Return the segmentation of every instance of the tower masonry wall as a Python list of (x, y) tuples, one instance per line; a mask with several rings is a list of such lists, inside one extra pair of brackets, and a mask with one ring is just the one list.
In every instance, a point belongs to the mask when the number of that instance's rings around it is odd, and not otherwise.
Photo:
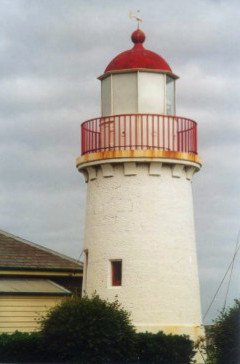
[[(195, 168), (182, 164), (135, 162), (111, 163), (86, 167), (83, 171), (88, 182), (84, 249), (88, 256), (84, 274), (84, 285), (83, 290), (90, 295), (96, 291), (102, 298), (114, 300), (117, 295), (124, 308), (131, 312), (131, 316), (133, 323), (139, 331), (150, 331), (155, 332), (161, 330), (169, 332), (190, 334), (193, 339), (198, 336), (201, 323), (200, 297), (196, 254), (194, 220), (191, 181)], [(122, 286), (112, 286), (111, 275), (111, 260), (122, 260)]]

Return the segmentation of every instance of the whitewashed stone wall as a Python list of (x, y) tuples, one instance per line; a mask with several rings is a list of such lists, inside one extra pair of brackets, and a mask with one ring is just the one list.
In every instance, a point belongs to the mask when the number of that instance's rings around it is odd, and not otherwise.
[[(83, 289), (90, 295), (95, 291), (103, 298), (114, 300), (116, 294), (125, 308), (131, 312), (133, 323), (140, 331), (148, 330), (154, 332), (163, 329), (170, 332), (183, 333), (189, 334), (193, 337), (199, 334), (197, 327), (201, 324), (201, 311), (195, 241), (194, 221), (191, 178), (195, 168), (178, 164), (152, 163), (113, 163), (86, 168), (84, 173), (88, 180), (85, 237), (84, 249), (88, 250), (88, 262), (85, 268), (85, 279)], [(122, 259), (122, 287), (111, 287), (110, 266), (110, 261), (116, 259)]]

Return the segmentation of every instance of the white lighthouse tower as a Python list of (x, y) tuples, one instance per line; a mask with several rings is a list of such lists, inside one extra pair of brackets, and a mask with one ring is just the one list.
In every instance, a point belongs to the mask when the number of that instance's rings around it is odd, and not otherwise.
[(85, 177), (87, 184), (87, 201), (84, 245), (85, 257), (83, 290), (89, 295), (96, 291), (103, 299), (114, 300), (116, 295), (125, 308), (131, 312), (132, 320), (138, 331), (148, 331), (155, 332), (162, 330), (168, 333), (187, 334), (194, 339), (201, 333), (201, 314), (199, 285), (196, 252), (192, 191), (192, 178), (195, 172), (200, 170), (201, 160), (197, 153), (197, 124), (193, 120), (175, 115), (175, 82), (177, 78), (165, 60), (157, 54), (143, 48), (145, 34), (138, 28), (131, 36), (134, 46), (113, 59), (99, 78), (101, 82), (101, 116), (83, 123), (81, 129), (82, 153), (77, 159), (77, 168)]

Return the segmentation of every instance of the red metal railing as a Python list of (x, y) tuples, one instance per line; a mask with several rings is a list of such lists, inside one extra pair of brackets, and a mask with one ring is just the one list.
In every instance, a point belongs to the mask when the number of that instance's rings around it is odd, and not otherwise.
[(101, 117), (86, 121), (81, 126), (81, 141), (82, 155), (88, 153), (113, 150), (148, 150), (146, 149), (194, 153), (197, 154), (197, 123), (192, 120), (176, 116), (148, 114), (125, 114), (123, 115), (117, 115)]

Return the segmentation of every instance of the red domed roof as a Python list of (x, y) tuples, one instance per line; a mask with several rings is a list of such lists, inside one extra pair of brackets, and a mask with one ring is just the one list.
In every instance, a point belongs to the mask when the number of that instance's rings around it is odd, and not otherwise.
[(123, 70), (128, 69), (145, 69), (158, 70), (173, 73), (170, 67), (168, 64), (162, 57), (155, 53), (144, 48), (142, 43), (144, 42), (145, 36), (144, 32), (139, 29), (133, 32), (131, 38), (135, 46), (131, 49), (121, 53), (112, 60), (109, 64), (105, 70), (105, 74), (107, 72)]

